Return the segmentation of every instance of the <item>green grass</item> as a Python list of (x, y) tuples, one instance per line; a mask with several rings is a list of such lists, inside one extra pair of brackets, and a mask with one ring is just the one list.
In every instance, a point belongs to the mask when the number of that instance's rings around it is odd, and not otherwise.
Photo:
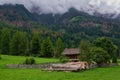
[[(19, 56), (13, 56), (5, 55), (0, 56), (3, 58), (0, 60), (0, 68), (4, 68), (4, 65), (7, 64), (22, 64), (25, 60), (27, 57)], [(41, 63), (54, 62), (58, 62), (58, 60), (57, 59), (43, 58), (34, 58), (36, 62), (37, 63)]]
[[(4, 63), (5, 64), (9, 64), (20, 63), (23, 61), (24, 61), (25, 57), (7, 56), (4, 55), (0, 61), (0, 80), (120, 80), (120, 75), (119, 77), (120, 71), (120, 66), (115, 67), (99, 68), (83, 71), (77, 72), (57, 72), (55, 71), (51, 72), (47, 71), (43, 71), (39, 69), (9, 69), (3, 68)], [(55, 59), (51, 59), (39, 58), (35, 58), (37, 62), (38, 63), (51, 62), (56, 61), (54, 62), (58, 61)]]
[(81, 16), (75, 16), (77, 17), (73, 17), (70, 21), (71, 22), (78, 22), (76, 21), (84, 22), (89, 21), (87, 19)]

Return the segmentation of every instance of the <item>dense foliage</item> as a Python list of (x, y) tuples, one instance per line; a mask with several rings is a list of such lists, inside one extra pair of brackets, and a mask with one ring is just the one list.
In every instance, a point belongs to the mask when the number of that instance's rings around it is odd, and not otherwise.
[(31, 57), (28, 58), (27, 57), (23, 64), (29, 65), (36, 64), (35, 59)]
[(18, 31), (17, 30), (13, 37), (11, 41), (10, 52), (11, 54), (16, 55), (25, 55), (28, 48), (28, 41), (26, 33)]
[[(110, 38), (115, 44), (120, 46), (120, 39), (119, 41), (120, 33), (120, 27), (119, 20), (115, 19), (109, 19), (101, 17), (92, 16), (83, 12), (80, 12), (72, 8), (66, 13), (62, 15), (60, 15), (58, 14), (53, 16), (52, 14), (44, 14), (38, 15), (34, 13), (30, 13), (23, 5), (11, 5), (5, 4), (7, 5), (1, 5), (0, 7), (1, 13), (0, 18), (2, 23), (0, 23), (0, 28), (3, 27), (8, 27), (14, 32), (13, 28), (14, 29), (15, 29), (27, 32), (30, 40), (30, 38), (32, 34), (32, 32), (39, 32), (41, 36), (41, 37), (45, 37), (50, 36), (52, 41), (53, 41), (53, 44), (55, 44), (55, 42), (58, 37), (60, 37), (65, 45), (65, 47), (76, 47), (80, 44), (77, 43), (82, 39), (86, 39), (90, 41), (92, 41), (97, 37), (106, 36)], [(13, 25), (14, 27), (10, 26)]]
[(39, 57), (40, 53), (40, 49), (41, 47), (40, 42), (40, 38), (38, 33), (34, 33), (34, 34), (31, 41), (31, 53), (35, 55), (38, 55)]
[(112, 43), (112, 41), (108, 40), (110, 39), (105, 37), (102, 37), (98, 38), (94, 41), (93, 42), (91, 45), (89, 41), (81, 40), (80, 45), (80, 60), (84, 61), (88, 61), (89, 62), (94, 61), (100, 66), (104, 64), (108, 64), (111, 63), (110, 59), (111, 61), (112, 59), (112, 63), (117, 63), (117, 55), (116, 57), (117, 53), (117, 46)]
[(4, 28), (1, 33), (1, 53), (4, 54), (5, 54), (9, 53), (10, 49), (9, 50), (10, 46), (10, 30), (6, 28)]
[(49, 37), (47, 37), (43, 42), (41, 46), (41, 55), (44, 57), (53, 57), (54, 53), (54, 51), (52, 43)]
[(80, 52), (80, 60), (82, 61), (86, 61), (90, 62), (91, 61), (91, 57), (92, 55), (90, 53), (91, 43), (89, 41), (85, 40), (82, 40), (81, 39), (79, 48)]
[(62, 55), (62, 57), (61, 55), (59, 59), (61, 63), (64, 63), (69, 61), (69, 59), (67, 57)]
[[(48, 57), (48, 55), (50, 52), (49, 58), (50, 56), (54, 56), (58, 57), (64, 48), (71, 48), (78, 47), (79, 45), (79, 41), (83, 40), (81, 39), (87, 40), (92, 43), (97, 37), (105, 36), (109, 38), (109, 40), (112, 40), (113, 44), (117, 45), (118, 47), (117, 53), (119, 53), (120, 41), (119, 39), (120, 35), (120, 25), (118, 20), (113, 19), (109, 19), (101, 17), (91, 16), (85, 13), (81, 12), (78, 11), (72, 8), (66, 13), (62, 15), (60, 15), (44, 14), (38, 15), (34, 13), (30, 13), (23, 5), (3, 5), (1, 6), (0, 7), (1, 12), (0, 19), (0, 37), (1, 35), (0, 42), (0, 49), (2, 54), (8, 54), (10, 53), (16, 55), (26, 55), (43, 56)], [(108, 53), (111, 54), (116, 52), (116, 46), (112, 46), (112, 51), (107, 50)], [(116, 62), (116, 56), (118, 56), (118, 54), (112, 54), (113, 62)], [(47, 45), (51, 45), (52, 42), (52, 44), (51, 49), (47, 50), (43, 46)], [(48, 37), (50, 37), (50, 43), (48, 43), (44, 40)], [(1, 30), (4, 28), (8, 28), (7, 31)], [(45, 55), (43, 54), (46, 50), (48, 53)], [(45, 50), (41, 51), (41, 49), (42, 48)], [(85, 53), (87, 52), (83, 52), (81, 53)], [(57, 39), (60, 38), (59, 40)], [(37, 32), (37, 36), (36, 34)]]
[(63, 44), (61, 39), (59, 37), (58, 40), (56, 42), (55, 51), (55, 55), (53, 56), (58, 57), (60, 57), (62, 52), (63, 52), (64, 48), (64, 44)]
[(116, 60), (115, 59), (116, 55), (115, 57), (117, 50), (117, 46), (113, 44), (110, 40), (105, 37), (100, 37), (102, 38), (97, 38), (94, 43), (96, 45), (94, 46), (100, 47), (107, 51), (107, 52), (110, 56), (112, 60), (113, 58), (112, 62), (118, 61)]
[(91, 49), (91, 53), (93, 61), (95, 61), (100, 67), (103, 63), (104, 64), (110, 63), (110, 56), (107, 52), (107, 51), (102, 48), (98, 47), (95, 47)]

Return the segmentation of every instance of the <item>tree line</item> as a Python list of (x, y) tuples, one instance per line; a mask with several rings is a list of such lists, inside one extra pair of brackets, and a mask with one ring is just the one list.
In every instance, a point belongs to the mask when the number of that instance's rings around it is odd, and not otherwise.
[[(32, 34), (32, 36), (29, 40), (28, 34), (25, 32), (16, 30), (14, 34), (13, 32), (11, 35), (11, 30), (7, 28), (3, 28), (1, 31), (0, 36), (0, 52), (1, 54), (12, 55), (17, 55), (30, 56), (47, 57), (60, 57), (62, 52), (64, 49), (65, 48), (62, 39), (58, 37), (54, 45), (49, 36), (45, 38), (41, 38), (39, 33), (36, 32)], [(83, 61), (94, 61), (98, 63), (99, 64), (108, 63), (112, 60), (113, 63), (116, 63), (117, 61), (117, 51), (119, 50), (117, 46), (108, 38), (104, 37), (100, 37), (91, 42), (87, 40), (82, 40), (80, 41), (80, 47), (79, 45), (80, 50), (80, 60)], [(79, 42), (77, 42), (78, 44), (79, 44)]]
[(11, 34), (11, 31), (7, 28), (3, 28), (1, 31), (1, 33), (0, 38), (1, 36), (0, 43), (0, 52), (1, 54), (12, 55), (20, 55), (27, 56), (25, 55), (30, 56), (28, 55), (32, 56), (36, 56), (49, 57), (56, 57), (60, 56), (60, 55), (64, 48), (64, 44), (62, 42), (61, 38), (59, 38), (56, 40), (56, 44), (54, 46), (53, 44), (50, 38), (51, 37), (47, 37), (43, 39), (41, 39), (40, 34), (36, 32), (37, 33), (33, 33), (31, 39), (28, 39), (28, 34), (26, 32), (18, 31), (14, 31), (16, 32)]

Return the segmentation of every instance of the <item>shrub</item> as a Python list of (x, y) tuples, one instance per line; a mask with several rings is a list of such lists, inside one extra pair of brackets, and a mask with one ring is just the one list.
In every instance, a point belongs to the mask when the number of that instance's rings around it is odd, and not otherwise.
[(69, 61), (69, 59), (65, 56), (60, 56), (60, 62), (64, 63)]
[(27, 57), (23, 64), (25, 64), (30, 65), (35, 64), (35, 59), (31, 57), (28, 58)]
[[(0, 55), (0, 60), (1, 58), (1, 54)], [(1, 53), (1, 50), (0, 52)]]
[(117, 55), (114, 55), (112, 61), (112, 63), (118, 63), (117, 59)]
[(95, 47), (91, 49), (92, 57), (93, 61), (94, 61), (99, 65), (105, 64), (110, 62), (110, 56), (107, 52), (107, 51), (102, 48), (98, 47)]

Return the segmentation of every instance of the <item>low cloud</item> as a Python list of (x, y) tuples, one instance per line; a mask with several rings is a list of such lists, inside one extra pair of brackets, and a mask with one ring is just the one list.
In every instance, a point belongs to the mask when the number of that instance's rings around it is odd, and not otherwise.
[[(30, 11), (34, 11), (39, 13), (40, 14), (46, 14), (50, 13), (57, 14), (61, 14), (65, 13), (71, 8), (75, 8), (77, 10), (86, 12), (92, 15), (92, 14), (96, 13), (105, 14), (115, 14), (115, 16), (119, 15), (120, 13), (120, 0), (0, 0), (0, 5), (7, 4), (22, 4)], [(32, 9), (36, 9), (36, 11), (34, 10)]]

